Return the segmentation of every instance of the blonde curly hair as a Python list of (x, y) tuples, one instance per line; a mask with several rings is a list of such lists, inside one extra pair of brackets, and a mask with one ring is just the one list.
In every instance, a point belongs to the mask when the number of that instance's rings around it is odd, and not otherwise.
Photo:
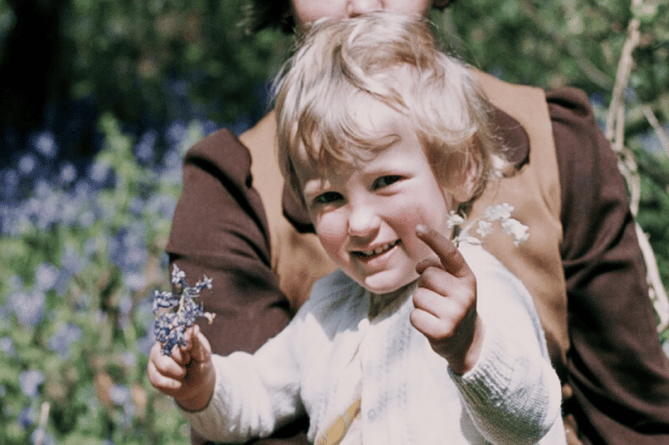
[(298, 201), (305, 206), (297, 173), (305, 154), (315, 168), (327, 168), (339, 163), (350, 165), (395, 142), (397, 135), (372, 132), (360, 124), (360, 114), (365, 112), (364, 101), (377, 100), (404, 116), (414, 129), (438, 180), (445, 188), (455, 170), (474, 161), (477, 168), (472, 201), (483, 191), (488, 180), (496, 174), (503, 163), (502, 146), (492, 131), (489, 119), (490, 107), (468, 67), (457, 59), (438, 50), (429, 22), (421, 17), (384, 13), (375, 13), (337, 21), (322, 20), (313, 25), (303, 37), (297, 49), (275, 81), (274, 93), (277, 116), (278, 160), (288, 186)]

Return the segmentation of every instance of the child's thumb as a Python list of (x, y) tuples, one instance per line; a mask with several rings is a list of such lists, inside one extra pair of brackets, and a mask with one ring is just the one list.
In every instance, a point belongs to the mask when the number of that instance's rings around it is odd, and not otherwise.
[(207, 339), (202, 333), (198, 325), (194, 325), (190, 337), (190, 350), (189, 352), (192, 360), (199, 362), (204, 362), (209, 360), (211, 356), (211, 348), (210, 344)]

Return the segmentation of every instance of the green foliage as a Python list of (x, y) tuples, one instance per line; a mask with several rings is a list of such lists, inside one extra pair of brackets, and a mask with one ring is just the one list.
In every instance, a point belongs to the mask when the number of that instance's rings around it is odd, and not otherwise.
[[(202, 114), (218, 121), (233, 121), (242, 113), (252, 112), (259, 107), (264, 83), (272, 71), (274, 58), (282, 58), (284, 37), (276, 30), (249, 36), (240, 25), (245, 0), (149, 0), (45, 0), (45, 4), (63, 3), (51, 19), (59, 21), (60, 33), (56, 38), (60, 40), (58, 58), (63, 69), (58, 73), (67, 84), (72, 98), (94, 97), (103, 110), (112, 112), (125, 122), (142, 119), (167, 120), (192, 117), (183, 115), (192, 110), (184, 102), (196, 101)], [(4, 2), (0, 2), (0, 37), (7, 34), (18, 21), (14, 13)], [(30, 13), (24, 13), (22, 26), (34, 19)]]
[[(669, 215), (669, 158), (660, 159), (659, 158), (638, 150), (637, 155), (642, 173), (642, 189), (640, 211), (637, 220), (647, 234), (652, 245), (657, 259), (658, 267), (664, 283), (669, 283), (669, 226), (668, 221)], [(669, 341), (669, 332), (665, 332), (665, 337)]]
[(36, 431), (42, 432), (58, 444), (146, 444), (185, 443), (189, 432), (170, 400), (153, 390), (146, 376), (148, 352), (154, 341), (151, 289), (169, 287), (164, 249), (173, 209), (181, 189), (180, 162), (185, 149), (203, 136), (201, 126), (196, 123), (182, 130), (177, 144), (166, 148), (164, 158), (140, 161), (135, 154), (139, 142), (121, 131), (116, 118), (106, 115), (99, 120), (105, 142), (88, 175), (81, 175), (70, 186), (36, 179), (35, 192), (24, 202), (4, 210), (1, 220), (4, 225), (0, 246), (0, 338), (0, 443), (22, 445), (34, 442)]
[(582, 88), (590, 94), (597, 92), (609, 94), (613, 86), (619, 57), (625, 40), (628, 23), (635, 15), (641, 18), (642, 42), (637, 53), (638, 63), (635, 70), (641, 84), (661, 86), (665, 93), (669, 82), (666, 60), (669, 40), (669, 8), (666, 3), (658, 0), (647, 0), (631, 14), (629, 1), (556, 0), (540, 1), (536, 0), (499, 3), (492, 0), (468, 0), (456, 4), (444, 17), (445, 29), (459, 37), (456, 47), (464, 57), (485, 71), (497, 73), (508, 81), (529, 84), (551, 89), (568, 85)]

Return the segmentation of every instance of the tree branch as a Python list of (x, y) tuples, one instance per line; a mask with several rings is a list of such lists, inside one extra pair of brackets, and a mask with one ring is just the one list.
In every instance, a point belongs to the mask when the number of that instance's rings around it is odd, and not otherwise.
[(660, 123), (653, 111), (651, 107), (647, 105), (642, 105), (642, 110), (646, 118), (655, 132), (664, 150), (665, 154), (669, 157), (669, 136)]
[[(605, 134), (618, 158), (621, 171), (627, 182), (630, 191), (631, 205), (631, 211), (636, 219), (639, 207), (641, 188), (637, 164), (634, 155), (624, 144), (626, 108), (625, 93), (628, 88), (630, 76), (634, 65), (633, 53), (640, 41), (639, 20), (633, 16), (628, 25), (627, 36), (618, 65), (613, 92), (606, 123)], [(641, 250), (647, 267), (647, 276), (650, 297), (660, 321), (657, 327), (658, 333), (669, 327), (669, 300), (660, 277), (654, 253), (646, 235), (636, 222), (635, 227)], [(635, 8), (641, 5), (642, 0), (632, 0), (630, 7)]]

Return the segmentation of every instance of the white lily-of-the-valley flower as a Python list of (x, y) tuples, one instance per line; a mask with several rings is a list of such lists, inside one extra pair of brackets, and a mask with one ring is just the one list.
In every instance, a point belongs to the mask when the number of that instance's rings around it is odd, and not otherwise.
[[(459, 227), (461, 231), (452, 239), (457, 247), (463, 242), (474, 245), (480, 245), (483, 239), (494, 231), (493, 223), (498, 221), (504, 232), (512, 237), (514, 245), (518, 246), (523, 242), (527, 240), (529, 236), (529, 228), (510, 216), (515, 208), (507, 203), (503, 203), (498, 205), (488, 206), (480, 217), (470, 223), (462, 216), (452, 211), (447, 222), (447, 228)], [(470, 232), (474, 227), (480, 239), (471, 235)]]

